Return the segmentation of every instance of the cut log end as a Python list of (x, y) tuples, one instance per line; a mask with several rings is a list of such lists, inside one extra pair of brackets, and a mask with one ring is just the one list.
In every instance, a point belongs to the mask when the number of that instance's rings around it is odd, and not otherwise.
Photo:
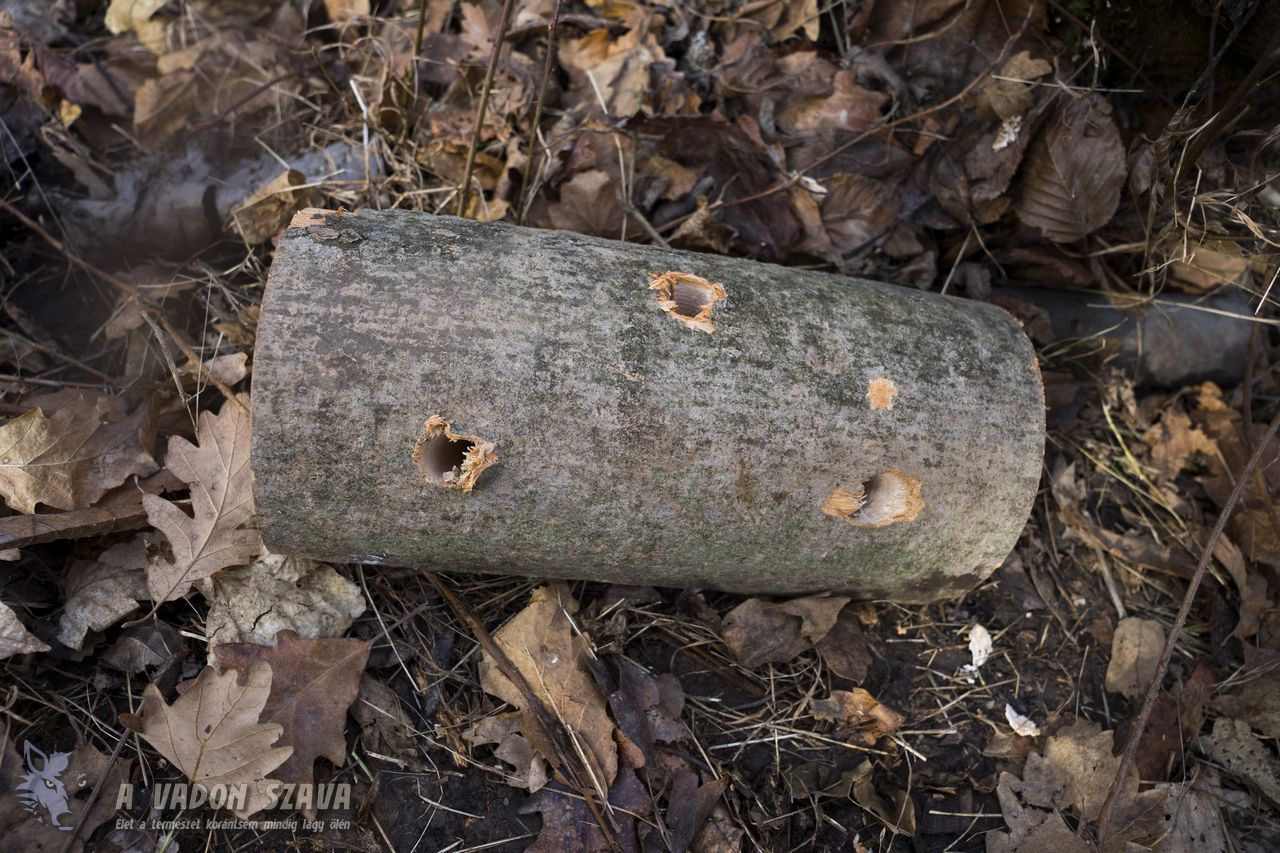
[(653, 278), (649, 288), (656, 292), (659, 304), (665, 312), (690, 327), (709, 333), (716, 331), (711, 318), (715, 305), (727, 296), (724, 285), (688, 273), (669, 271), (659, 275), (650, 273)]
[(413, 461), (427, 482), (437, 486), (471, 492), (482, 472), (499, 461), (496, 452), (496, 445), (475, 435), (454, 433), (448, 421), (438, 415), (433, 415), (424, 424), (422, 433), (415, 445), (412, 454)]
[(828, 495), (821, 507), (822, 512), (857, 527), (877, 528), (915, 520), (926, 505), (921, 497), (921, 482), (896, 469), (888, 469), (853, 489), (837, 488)]

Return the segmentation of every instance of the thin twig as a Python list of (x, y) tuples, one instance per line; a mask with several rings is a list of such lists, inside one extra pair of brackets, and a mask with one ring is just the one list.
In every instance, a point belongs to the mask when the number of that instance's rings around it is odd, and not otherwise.
[[(568, 773), (566, 780), (584, 799), (609, 843), (613, 847), (613, 834), (592, 794), (591, 788), (579, 781), (576, 763), (581, 763), (587, 776), (593, 776), (590, 768), (586, 766), (586, 760), (573, 745), (572, 740), (559, 721), (547, 708), (524, 675), (520, 672), (471, 610), (443, 581), (435, 572), (425, 571), (425, 575), (456, 615), (467, 627), (487, 655), (492, 659), (499, 670), (520, 692), (525, 702), (525, 711), (531, 712), (546, 732), (559, 755), (560, 761)], [(593, 792), (607, 803), (607, 790)]]
[(1197, 591), (1204, 576), (1215, 546), (1261, 459), (1280, 429), (1280, 413), (1277, 413), (1243, 469), (1236, 478), (1235, 485), (1203, 547), (1201, 555), (1165, 644), (1155, 672), (1126, 744), (1122, 759), (1098, 819), (1098, 846), (1105, 849), (1109, 827), (1127, 778), (1132, 770), (1138, 746), (1161, 688), (1161, 684), (1170, 662), (1179, 636), (1184, 627)]
[(479, 144), (493, 81), (515, 0), (505, 0), (502, 9), (481, 94), (481, 98), (473, 128), (472, 138), (468, 150), (457, 212), (458, 216), (465, 217), (475, 159)]
[(113, 751), (99, 776), (87, 801), (79, 806), (79, 815), (71, 832), (65, 839), (59, 853), (69, 853), (87, 818), (93, 810), (112, 769), (118, 759), (124, 745), (129, 736), (132, 732), (126, 728), (122, 733)]
[(0, 209), (12, 215), (66, 258), (69, 262), (105, 282), (129, 297), (137, 300), (141, 310), (163, 329), (177, 348), (181, 351), (201, 377), (217, 388), (227, 400), (247, 413), (248, 409), (231, 388), (212, 374), (208, 367), (182, 339), (180, 334), (163, 312), (147, 304), (136, 286), (78, 257), (69, 251), (63, 243), (4, 199), (0, 199)]
[(522, 200), (517, 222), (523, 225), (529, 208), (532, 204), (533, 194), (530, 182), (532, 167), (535, 157), (534, 151), (543, 109), (544, 98), (556, 51), (556, 37), (562, 9), (563, 0), (557, 0), (551, 21), (548, 25), (548, 34), (543, 73), (540, 82), (529, 132), (528, 153), (521, 184)]

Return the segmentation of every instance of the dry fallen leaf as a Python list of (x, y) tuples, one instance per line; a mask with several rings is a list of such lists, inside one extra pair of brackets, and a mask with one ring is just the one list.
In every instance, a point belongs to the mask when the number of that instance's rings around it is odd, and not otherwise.
[(309, 193), (306, 188), (298, 189), (307, 182), (305, 177), (299, 170), (287, 169), (255, 191), (245, 200), (230, 211), (226, 228), (240, 234), (246, 244), (253, 245), (264, 243), (286, 228), (295, 213), (307, 206)]
[(4, 603), (0, 601), (0, 660), (20, 654), (50, 651), (50, 647), (31, 634), (19, 620), (17, 614)]
[[(583, 660), (590, 651), (586, 638), (575, 629), (569, 614), (576, 610), (576, 604), (562, 585), (548, 585), (535, 590), (528, 605), (493, 635), (494, 641), (529, 684), (536, 698), (568, 729), (575, 733), (591, 761), (593, 773), (606, 785), (611, 784), (617, 773), (617, 750), (613, 738), (614, 726), (607, 713), (605, 703)], [(554, 750), (546, 743), (539, 724), (534, 721), (525, 696), (499, 669), (487, 653), (480, 662), (481, 685), (486, 692), (525, 712), (524, 736), (551, 762), (559, 760)]]
[(356, 18), (369, 16), (371, 8), (370, 0), (324, 0), (324, 5), (330, 21), (337, 23), (342, 23)]
[(870, 744), (880, 737), (895, 731), (900, 727), (904, 719), (901, 714), (876, 700), (870, 693), (860, 687), (851, 691), (833, 690), (828, 698), (812, 700), (811, 709), (816, 719), (835, 722), (839, 724), (858, 728), (866, 742)]
[(751, 598), (736, 607), (725, 616), (723, 635), (725, 642), (744, 666), (754, 667), (767, 663), (785, 662), (818, 643), (834, 626), (842, 609), (850, 600), (846, 597), (809, 596), (778, 603)]
[(104, 21), (107, 28), (113, 34), (132, 32), (147, 49), (156, 54), (164, 54), (166, 47), (165, 22), (152, 20), (152, 16), (165, 5), (166, 0), (110, 0)]
[(69, 570), (65, 586), (66, 600), (59, 623), (58, 641), (73, 649), (81, 649), (87, 632), (104, 630), (131, 613), (137, 606), (137, 601), (147, 597), (146, 574), (147, 559), (146, 544), (141, 535), (131, 540), (108, 548), (92, 561), (76, 560)]
[(1120, 621), (1115, 630), (1112, 644), (1111, 657), (1105, 677), (1105, 689), (1110, 692), (1118, 693), (1132, 700), (1140, 699), (1145, 695), (1156, 672), (1157, 666), (1165, 641), (1164, 628), (1159, 622), (1132, 617)]
[[(1104, 731), (1095, 723), (1079, 721), (1047, 739), (1043, 755), (1033, 752), (1028, 755), (1020, 779), (1008, 772), (1000, 773), (997, 794), (1010, 833), (989, 833), (989, 851), (1031, 851), (1047, 849), (1045, 843), (1064, 844), (1063, 850), (1088, 850), (1081, 841), (1071, 842), (1073, 835), (1062, 822), (1061, 812), (1071, 810), (1083, 821), (1096, 820), (1119, 769), (1121, 759), (1113, 754), (1113, 731)], [(1153, 790), (1140, 792), (1137, 772), (1132, 769), (1123, 784), (1113, 827), (1119, 837), (1112, 840), (1122, 843), (1126, 840), (1154, 840), (1159, 837), (1166, 792)]]
[(0, 427), (0, 492), (10, 507), (24, 513), (35, 513), (37, 503), (64, 510), (84, 509), (132, 475), (147, 476), (158, 467), (147, 450), (148, 427), (142, 407), (129, 417), (122, 403), (109, 397), (64, 392), (41, 398), (36, 407)]
[(550, 781), (546, 761), (536, 753), (532, 746), (519, 732), (524, 717), (518, 711), (484, 718), (463, 732), (462, 737), (474, 746), (497, 745), (493, 755), (515, 769), (506, 778), (507, 784), (535, 793)]
[(1101, 95), (1092, 93), (1068, 98), (1057, 113), (1048, 119), (1044, 128), (1031, 146), (1023, 169), (1022, 196), (1017, 208), (1019, 218), (1024, 224), (1037, 228), (1049, 239), (1061, 243), (1077, 241), (1107, 223), (1115, 213), (1126, 174), (1124, 149), (1108, 103)]
[(140, 714), (121, 714), (120, 722), (137, 733), (184, 774), (188, 780), (208, 791), (211, 785), (248, 786), (245, 807), (234, 812), (243, 819), (268, 806), (277, 780), (265, 778), (292, 755), (292, 747), (272, 747), (283, 733), (280, 724), (258, 722), (270, 694), (272, 679), (271, 667), (263, 662), (250, 665), (243, 685), (237, 684), (239, 674), (234, 669), (218, 675), (212, 667), (206, 667), (172, 705), (166, 704), (155, 685), (148, 685), (144, 691)]
[(1218, 772), (1211, 766), (1198, 767), (1195, 781), (1183, 784), (1167, 783), (1155, 786), (1166, 793), (1163, 838), (1154, 849), (1159, 853), (1227, 853), (1235, 848), (1228, 841), (1227, 829), (1222, 817), (1223, 793), (1218, 782)]
[(366, 750), (392, 757), (411, 757), (418, 753), (414, 744), (413, 727), (394, 692), (380, 682), (365, 674), (361, 679), (357, 696), (351, 707), (351, 715), (361, 727), (363, 744)]
[(1220, 714), (1246, 722), (1265, 738), (1280, 738), (1280, 667), (1276, 667), (1245, 682), (1238, 693), (1217, 696), (1212, 705)]
[(300, 639), (296, 633), (286, 630), (279, 633), (274, 646), (235, 643), (215, 646), (212, 651), (220, 668), (247, 672), (257, 660), (270, 664), (271, 688), (259, 720), (284, 727), (278, 745), (293, 748), (293, 754), (273, 772), (273, 777), (287, 783), (312, 783), (315, 758), (324, 757), (337, 767), (342, 767), (346, 754), (345, 723), (348, 709), (356, 698), (372, 642), (350, 638)]
[[(149, 521), (167, 537), (172, 553), (154, 560), (148, 568), (148, 587), (152, 600), (158, 604), (184, 596), (193, 584), (225, 568), (246, 563), (262, 550), (258, 531), (240, 528), (253, 517), (252, 473), (249, 465), (250, 419), (247, 410), (227, 400), (217, 416), (201, 411), (197, 431), (198, 447), (178, 436), (171, 437), (165, 465), (178, 477), (191, 485), (191, 503), (194, 519), (173, 503), (153, 495), (142, 496)], [(247, 397), (240, 400), (247, 406)]]
[(1196, 453), (1201, 453), (1212, 458), (1217, 455), (1217, 444), (1201, 430), (1192, 426), (1189, 416), (1178, 410), (1171, 410), (1163, 413), (1158, 423), (1150, 428), (1143, 436), (1143, 440), (1151, 449), (1151, 460), (1163, 482), (1171, 481), (1183, 471)]
[(854, 778), (851, 795), (858, 804), (872, 814), (893, 832), (910, 838), (915, 834), (916, 824), (915, 807), (907, 790), (890, 777), (885, 777), (877, 784), (870, 762), (864, 762)]
[(857, 684), (863, 682), (873, 661), (873, 656), (855, 606), (851, 605), (841, 609), (834, 626), (815, 644), (826, 666), (834, 674)]
[(238, 642), (271, 645), (279, 631), (290, 630), (305, 638), (341, 636), (365, 610), (365, 599), (358, 586), (341, 575), (331, 566), (305, 558), (268, 554), (247, 567), (222, 571), (213, 580), (213, 590), (206, 622), (206, 635), (211, 645)]
[(1235, 777), (1248, 782), (1274, 804), (1280, 804), (1280, 762), (1253, 732), (1247, 722), (1221, 717), (1215, 723), (1208, 741), (1209, 751), (1213, 759)]

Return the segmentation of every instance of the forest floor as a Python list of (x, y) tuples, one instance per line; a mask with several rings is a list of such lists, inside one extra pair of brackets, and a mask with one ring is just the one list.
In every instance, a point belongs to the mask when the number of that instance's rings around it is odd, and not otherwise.
[[(1263, 851), (1280, 849), (1280, 525), (1277, 514), (1276, 281), (1280, 238), (1280, 6), (1257, 2), (1037, 0), (695, 0), (222, 0), (0, 0), (0, 700), (0, 848), (20, 850), (574, 850)], [(723, 593), (454, 575), (264, 554), (254, 525), (248, 447), (255, 327), (275, 242), (293, 214), (307, 206), (420, 210), (768, 260), (996, 303), (1020, 319), (1036, 346), (1046, 385), (1049, 433), (1039, 496), (1016, 549), (994, 575), (961, 599), (923, 607), (821, 594), (783, 601)], [(162, 802), (165, 782), (249, 784), (238, 826), (227, 811)], [(263, 780), (349, 784), (350, 804), (267, 803)], [(1183, 626), (1178, 609), (1202, 575)], [(1136, 722), (1154, 681), (1149, 723)]]

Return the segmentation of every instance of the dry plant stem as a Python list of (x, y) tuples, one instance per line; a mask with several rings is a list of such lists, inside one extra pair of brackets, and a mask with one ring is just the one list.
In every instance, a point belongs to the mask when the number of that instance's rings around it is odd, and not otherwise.
[(69, 853), (75, 841), (81, 830), (85, 820), (93, 809), (102, 791), (104, 785), (121, 752), (125, 742), (131, 733), (127, 728), (122, 733), (112, 753), (94, 785), (93, 791), (88, 799), (80, 808), (80, 815), (73, 829), (65, 839), (59, 853)]
[(514, 0), (504, 0), (500, 18), (494, 38), (494, 42), (481, 94), (481, 99), (474, 124), (472, 136), (467, 155), (457, 211), (458, 216), (465, 217), (470, 190), (470, 184), (491, 90), (514, 3)]
[(493, 639), (492, 636), (470, 609), (443, 581), (434, 571), (424, 571), (425, 575), (460, 620), (465, 624), (482, 648), (494, 661), (504, 676), (514, 684), (524, 697), (527, 709), (532, 710), (556, 747), (562, 766), (570, 772), (565, 781), (582, 796), (611, 847), (616, 847), (610, 823), (605, 820), (595, 799), (596, 794), (607, 801), (607, 791), (592, 791), (590, 786), (582, 784), (578, 779), (583, 775), (590, 779), (590, 773), (579, 774), (577, 754), (571, 743), (564, 743), (567, 738), (559, 721), (543, 704), (528, 682)]
[[(1274, 46), (1258, 60), (1227, 101), (1203, 127), (1193, 133), (1182, 153), (1178, 166), (1171, 177), (1170, 191), (1175, 204), (1174, 216), (1178, 216), (1176, 205), (1176, 189), (1184, 164), (1194, 169), (1200, 155), (1218, 134), (1233, 122), (1249, 107), (1252, 93), (1280, 56), (1280, 46)], [(1269, 43), (1275, 45), (1280, 32), (1272, 33)]]
[(557, 0), (552, 19), (548, 25), (548, 36), (544, 66), (530, 127), (527, 158), (521, 184), (521, 191), (524, 196), (519, 210), (519, 224), (523, 225), (534, 194), (529, 182), (531, 177), (537, 139), (546, 89), (552, 68), (556, 51), (556, 38), (563, 0)]
[(213, 375), (205, 364), (183, 340), (181, 336), (163, 312), (147, 304), (135, 286), (71, 253), (64, 244), (33, 220), (4, 200), (0, 198), (0, 209), (12, 215), (66, 258), (69, 262), (103, 281), (128, 296), (137, 300), (143, 311), (159, 325), (202, 377), (219, 390), (227, 400), (243, 410), (248, 411), (232, 389)]
[(1204, 576), (1215, 546), (1244, 491), (1265, 450), (1275, 438), (1280, 428), (1280, 413), (1277, 413), (1243, 469), (1238, 475), (1234, 487), (1202, 549), (1202, 553), (1164, 647), (1156, 670), (1126, 744), (1118, 770), (1100, 814), (1098, 822), (1098, 847), (1105, 848), (1110, 823), (1126, 779), (1133, 767), (1138, 746), (1159, 693), (1179, 636), (1186, 622), (1197, 591)]

